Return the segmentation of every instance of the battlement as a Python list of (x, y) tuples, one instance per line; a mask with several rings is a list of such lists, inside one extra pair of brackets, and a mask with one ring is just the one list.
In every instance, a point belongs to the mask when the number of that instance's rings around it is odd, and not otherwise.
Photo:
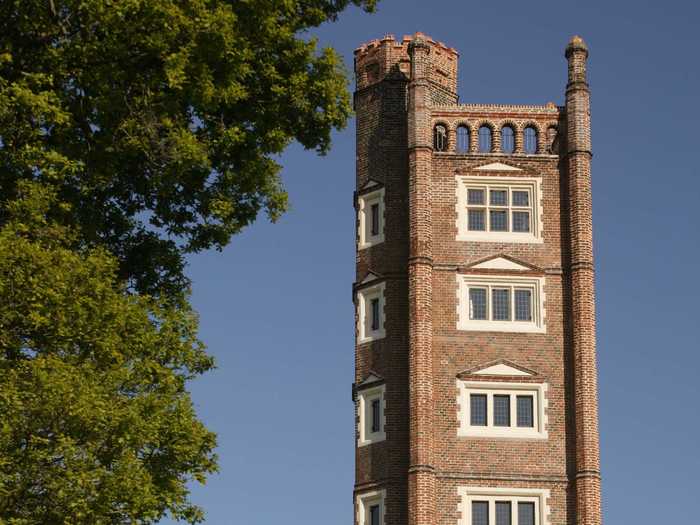
[(411, 59), (409, 53), (410, 42), (420, 41), (429, 47), (427, 79), (452, 93), (456, 93), (457, 87), (457, 67), (459, 54), (456, 50), (417, 31), (414, 35), (405, 35), (401, 40), (397, 40), (394, 35), (387, 35), (380, 39), (376, 39), (362, 45), (355, 50), (355, 73), (357, 89), (360, 90), (388, 78), (411, 80)]

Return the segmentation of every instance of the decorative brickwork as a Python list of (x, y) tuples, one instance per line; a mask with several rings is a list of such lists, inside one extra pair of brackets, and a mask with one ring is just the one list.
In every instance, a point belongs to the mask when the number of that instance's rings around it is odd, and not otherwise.
[[(538, 525), (601, 525), (590, 175), (590, 118), (586, 63), (588, 51), (580, 37), (574, 37), (566, 48), (568, 75), (565, 106), (537, 105), (457, 104), (457, 51), (418, 32), (397, 41), (392, 35), (363, 45), (355, 51), (357, 134), (357, 188), (382, 187), (384, 202), (383, 242), (357, 250), (357, 291), (368, 275), (384, 285), (383, 338), (356, 344), (355, 384), (381, 378), (385, 404), (383, 440), (356, 447), (356, 479), (353, 503), (381, 490), (385, 525), (456, 525), (466, 522), (473, 494), (499, 494), (506, 498), (538, 497)], [(520, 240), (509, 235), (458, 235), (459, 220), (458, 184), (467, 179), (471, 188), (486, 180), (484, 199), (497, 184), (531, 188), (532, 229)], [(465, 387), (481, 381), (495, 388), (505, 380), (511, 393), (542, 385), (540, 428), (510, 432), (459, 432), (469, 414), (461, 412)], [(511, 313), (512, 324), (501, 331), (467, 329), (460, 319), (472, 315), (470, 299), (459, 281), (469, 275), (495, 276), (514, 291), (521, 282), (537, 280), (538, 303), (529, 304), (530, 313), (544, 316), (537, 330), (520, 330)], [(492, 153), (478, 153), (478, 127), (484, 123), (492, 128)], [(500, 151), (500, 131), (505, 124), (514, 128), (515, 151), (510, 155)], [(438, 122), (448, 129), (447, 150), (434, 152), (433, 131)], [(469, 151), (456, 152), (456, 131), (459, 124), (469, 127)], [(537, 151), (525, 153), (524, 132), (529, 125), (537, 131)]]

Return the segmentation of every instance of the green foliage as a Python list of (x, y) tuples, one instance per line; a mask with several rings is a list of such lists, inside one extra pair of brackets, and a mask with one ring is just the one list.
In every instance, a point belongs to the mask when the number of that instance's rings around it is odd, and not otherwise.
[(344, 127), (351, 110), (345, 73), (339, 56), (331, 49), (318, 50), (316, 41), (303, 32), (335, 17), (351, 3), (372, 11), (375, 0), (9, 0), (0, 3), (0, 195), (14, 197), (20, 180), (38, 180), (56, 187), (61, 201), (72, 205), (71, 212), (51, 210), (53, 218), (80, 226), (82, 243), (107, 246), (119, 259), (119, 276), (140, 291), (176, 294), (188, 287), (183, 272), (183, 254), (211, 247), (221, 248), (263, 210), (273, 222), (287, 209), (287, 196), (279, 180), (279, 165), (273, 160), (293, 139), (323, 155), (329, 148), (331, 129)]
[(184, 300), (177, 303), (129, 293), (117, 277), (117, 260), (102, 248), (74, 250), (75, 233), (46, 219), (53, 193), (34, 183), (21, 183), (18, 188), (19, 199), (6, 205), (6, 221), (0, 232), (0, 524), (99, 524), (154, 523), (166, 514), (194, 523), (202, 520), (202, 512), (188, 501), (187, 481), (204, 481), (207, 474), (216, 471), (215, 438), (197, 419), (184, 383), (214, 366), (196, 338), (197, 319)]

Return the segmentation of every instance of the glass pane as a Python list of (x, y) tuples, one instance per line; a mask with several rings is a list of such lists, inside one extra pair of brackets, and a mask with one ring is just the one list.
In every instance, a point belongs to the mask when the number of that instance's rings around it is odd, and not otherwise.
[(470, 422), (472, 426), (487, 426), (487, 396), (484, 394), (470, 394)]
[(533, 396), (517, 396), (517, 427), (534, 427), (533, 406)]
[(501, 148), (503, 153), (509, 154), (514, 152), (515, 148), (514, 137), (514, 130), (510, 126), (506, 126), (501, 129)]
[(487, 320), (487, 292), (485, 288), (469, 288), (470, 312), (470, 319), (475, 320)]
[(370, 525), (380, 525), (380, 509), (379, 505), (372, 505), (370, 508), (370, 513), (369, 511), (370, 517)]
[(467, 153), (469, 150), (469, 129), (465, 126), (458, 126), (457, 129), (457, 153)]
[(503, 320), (510, 321), (510, 289), (492, 289), (492, 320)]
[(468, 230), (473, 231), (485, 231), (486, 228), (485, 223), (485, 210), (474, 210), (470, 209), (468, 212)]
[(380, 418), (381, 414), (380, 399), (374, 399), (371, 404), (372, 414), (372, 421), (371, 432), (380, 432), (381, 428)]
[(371, 330), (378, 330), (380, 325), (379, 316), (379, 298), (375, 298), (371, 300)]
[(491, 152), (492, 147), (491, 142), (491, 129), (487, 126), (483, 126), (479, 128), (479, 152), (486, 153)]
[(494, 206), (506, 206), (508, 203), (508, 190), (490, 190), (490, 204)]
[(518, 525), (535, 525), (535, 504), (532, 502), (518, 502)]
[(472, 501), (472, 525), (489, 525), (488, 506), (488, 502), (484, 501)]
[(537, 134), (536, 130), (532, 127), (526, 127), (524, 131), (524, 149), (526, 153), (531, 154), (537, 153), (538, 140), (537, 139)]
[(511, 525), (511, 502), (496, 502), (496, 525)]
[(508, 212), (504, 210), (490, 210), (490, 227), (491, 231), (508, 231), (507, 223), (508, 225)]
[(480, 189), (468, 189), (468, 204), (473, 205), (482, 205), (485, 203), (484, 198), (484, 190)]
[(510, 427), (510, 395), (494, 395), (493, 399), (494, 405), (494, 426)]
[(514, 298), (515, 300), (515, 320), (520, 321), (532, 321), (532, 314), (531, 310), (532, 298), (532, 291), (527, 289), (516, 289)]
[(512, 225), (513, 223), (513, 232), (530, 232), (530, 227), (529, 223), (530, 221), (530, 216), (529, 212), (515, 211), (513, 213)]
[(371, 235), (378, 235), (379, 231), (379, 204), (371, 204)]
[(514, 190), (512, 193), (512, 202), (513, 206), (529, 206), (529, 192), (522, 190)]

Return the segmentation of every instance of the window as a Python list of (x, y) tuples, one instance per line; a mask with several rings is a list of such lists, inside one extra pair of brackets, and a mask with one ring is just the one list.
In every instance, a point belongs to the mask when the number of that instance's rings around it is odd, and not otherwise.
[(461, 499), (460, 506), (461, 517), (458, 525), (549, 525), (549, 518), (550, 510), (547, 501), (550, 496), (550, 490), (546, 489), (477, 487), (457, 487)]
[(463, 330), (514, 332), (545, 332), (544, 311), (544, 277), (528, 276), (511, 276), (458, 274), (457, 278), (459, 290), (458, 315), (458, 329)]
[(363, 343), (379, 339), (385, 337), (384, 320), (384, 297), (385, 283), (382, 282), (376, 285), (361, 289), (357, 291), (358, 306), (358, 343)]
[(525, 153), (529, 154), (533, 154), (537, 153), (538, 149), (538, 138), (537, 131), (533, 126), (529, 126), (524, 129), (524, 149)]
[(490, 126), (484, 125), (479, 128), (478, 133), (478, 151), (481, 153), (488, 153), (492, 151), (492, 132)]
[(468, 153), (470, 150), (470, 138), (469, 129), (466, 125), (461, 125), (457, 127), (457, 134), (456, 153)]
[(554, 126), (550, 126), (547, 130), (547, 149), (550, 154), (557, 154), (559, 149), (558, 142), (558, 129)]
[(358, 447), (360, 447), (385, 440), (385, 385), (379, 386), (358, 391)]
[(458, 379), (458, 389), (459, 423), (458, 436), (465, 437), (517, 438), (528, 439), (544, 439), (548, 438), (546, 408), (548, 404), (545, 398), (547, 383), (472, 381)]
[(447, 137), (447, 127), (442, 124), (436, 124), (434, 130), (434, 147), (435, 151), (442, 152), (447, 151), (448, 142)]
[(508, 154), (512, 154), (515, 150), (515, 140), (514, 129), (510, 126), (504, 126), (501, 130), (501, 149), (503, 153)]
[(377, 190), (358, 195), (359, 235), (358, 249), (361, 250), (383, 242), (384, 238), (384, 189), (382, 188)]
[(356, 495), (356, 513), (357, 511), (356, 521), (357, 525), (384, 525), (385, 521), (385, 506), (386, 490), (377, 490)]
[(542, 209), (540, 191), (541, 183), (540, 179), (526, 178), (503, 178), (469, 177), (457, 176), (458, 240), (528, 243), (542, 242)]

